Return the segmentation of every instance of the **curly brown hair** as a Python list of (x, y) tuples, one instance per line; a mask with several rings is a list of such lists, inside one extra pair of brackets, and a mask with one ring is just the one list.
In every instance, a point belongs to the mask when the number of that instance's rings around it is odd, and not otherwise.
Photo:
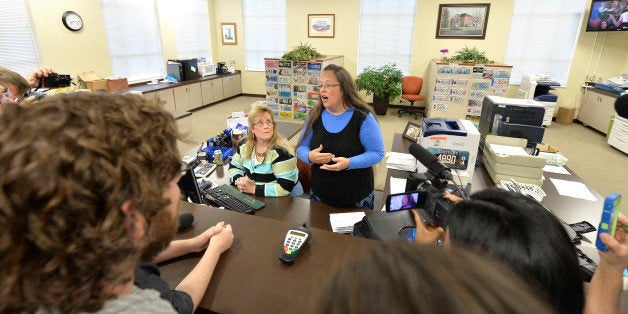
[(132, 280), (132, 271), (138, 262), (142, 250), (129, 237), (128, 217), (120, 208), (124, 201), (131, 200), (133, 209), (146, 218), (146, 230), (150, 225), (152, 219), (170, 203), (162, 197), (167, 184), (180, 173), (181, 163), (176, 141), (180, 138), (173, 117), (156, 103), (150, 103), (138, 96), (76, 93), (46, 97), (35, 106), (11, 107), (0, 116), (0, 227), (3, 231), (0, 243), (0, 312), (33, 312), (38, 310), (53, 310), (65, 313), (98, 310), (106, 300), (113, 297), (106, 287), (126, 283)]

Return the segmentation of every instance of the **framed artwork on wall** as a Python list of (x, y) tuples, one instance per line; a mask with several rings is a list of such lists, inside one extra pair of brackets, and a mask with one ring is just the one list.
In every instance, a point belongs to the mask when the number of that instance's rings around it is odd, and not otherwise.
[(490, 5), (490, 3), (473, 3), (471, 4), (439, 4), (439, 10), (436, 34), (436, 38), (484, 39), (485, 37)]
[(333, 38), (335, 35), (335, 14), (308, 14), (308, 38)]
[(222, 44), (225, 45), (237, 45), (236, 23), (221, 23)]

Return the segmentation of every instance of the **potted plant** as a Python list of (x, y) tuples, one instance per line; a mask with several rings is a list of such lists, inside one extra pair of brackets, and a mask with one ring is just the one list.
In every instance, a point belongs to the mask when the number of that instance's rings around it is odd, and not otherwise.
[[(442, 57), (443, 61), (451, 62), (466, 63), (477, 63), (481, 64), (494, 63), (494, 61), (489, 60), (485, 55), (485, 51), (479, 51), (476, 47), (470, 48), (466, 47), (456, 51), (456, 55), (452, 57)], [(445, 49), (441, 49), (441, 53), (445, 54), (449, 50)]]
[(403, 74), (396, 66), (394, 63), (388, 64), (376, 68), (367, 66), (355, 81), (358, 89), (366, 91), (366, 95), (373, 94), (373, 104), (375, 113), (379, 115), (385, 115), (388, 108), (389, 102), (400, 96), (402, 92), (401, 85)]
[(318, 52), (312, 47), (310, 43), (301, 43), (295, 47), (290, 51), (286, 53), (282, 56), (282, 59), (286, 59), (300, 61), (307, 61), (313, 58), (320, 58), (325, 56)]

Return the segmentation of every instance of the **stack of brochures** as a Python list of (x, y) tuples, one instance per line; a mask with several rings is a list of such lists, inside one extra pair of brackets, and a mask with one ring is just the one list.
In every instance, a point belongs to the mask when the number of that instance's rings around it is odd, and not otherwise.
[(352, 233), (354, 224), (362, 220), (365, 215), (365, 212), (350, 212), (346, 213), (334, 213), (330, 214), (330, 223), (332, 227), (332, 232), (345, 233)]
[(387, 153), (387, 162), (387, 167), (390, 169), (394, 169), (407, 171), (414, 172), (417, 168), (417, 160), (411, 154), (392, 152)]

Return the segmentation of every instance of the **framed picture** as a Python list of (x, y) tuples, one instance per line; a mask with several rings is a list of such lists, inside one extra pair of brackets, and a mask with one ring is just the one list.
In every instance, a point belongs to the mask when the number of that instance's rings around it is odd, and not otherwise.
[(308, 37), (311, 38), (319, 37), (324, 38), (333, 38), (335, 34), (335, 14), (308, 14)]
[(412, 122), (408, 122), (406, 127), (402, 135), (405, 138), (413, 142), (417, 142), (420, 137), (422, 132), (421, 127), (421, 126)]
[(436, 38), (450, 38), (473, 39), (485, 39), (486, 29), (490, 7), (490, 3), (474, 3), (472, 4), (440, 4), (438, 18), (436, 34)]
[(222, 43), (224, 45), (237, 45), (236, 23), (221, 23)]

